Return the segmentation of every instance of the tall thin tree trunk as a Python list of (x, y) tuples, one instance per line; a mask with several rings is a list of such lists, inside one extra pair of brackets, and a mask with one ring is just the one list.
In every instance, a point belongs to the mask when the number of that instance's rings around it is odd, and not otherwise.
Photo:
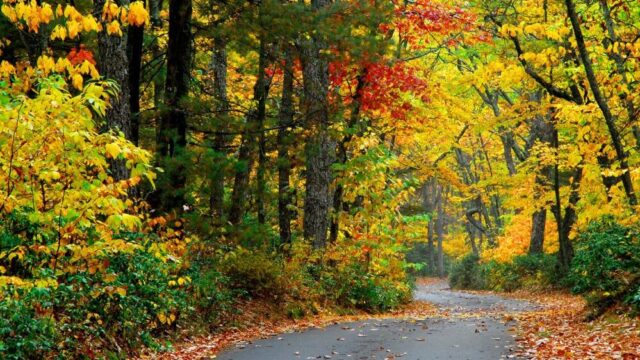
[(445, 276), (444, 265), (443, 239), (444, 237), (444, 203), (445, 199), (443, 186), (440, 189), (440, 195), (437, 201), (437, 211), (436, 228), (437, 244), (438, 248), (437, 261), (437, 268), (438, 276), (442, 278)]
[(545, 233), (546, 216), (547, 212), (545, 208), (542, 208), (534, 212), (532, 216), (532, 226), (529, 249), (529, 254), (542, 254), (543, 252)]
[(264, 121), (261, 121), (258, 126), (260, 132), (258, 136), (258, 164), (256, 178), (256, 196), (257, 218), (259, 224), (265, 224), (266, 218), (266, 211), (265, 207), (266, 197), (266, 179), (265, 179), (267, 167), (266, 148), (266, 139), (264, 129)]
[[(331, 172), (331, 168), (334, 158), (335, 144), (329, 132), (329, 113), (328, 94), (329, 84), (328, 61), (322, 53), (329, 47), (319, 34), (314, 32), (309, 40), (305, 40), (301, 46), (302, 56), (304, 97), (303, 102), (307, 127), (310, 133), (306, 147), (306, 178), (303, 226), (304, 237), (311, 242), (315, 249), (325, 248), (329, 221)], [(317, 13), (330, 4), (330, 0), (311, 0), (311, 6)]]
[[(632, 100), (632, 97), (625, 93), (622, 102), (624, 103), (627, 114), (627, 120), (629, 124), (632, 124), (632, 131), (636, 141), (636, 149), (640, 148), (640, 128), (636, 123), (637, 116), (635, 106)], [(599, 0), (600, 7), (602, 12), (609, 39), (611, 45), (619, 40), (611, 14), (611, 10), (608, 4), (607, 0)], [(613, 52), (606, 52), (614, 61), (616, 65), (616, 71), (622, 78), (622, 82), (629, 90), (633, 91), (635, 88), (635, 84), (630, 84), (625, 67), (625, 59), (619, 54)]]
[(139, 26), (129, 25), (128, 29), (127, 50), (129, 61), (129, 89), (130, 93), (129, 104), (131, 116), (131, 124), (130, 128), (131, 136), (131, 141), (138, 146), (139, 140), (139, 134), (140, 120), (139, 116), (140, 108), (140, 95), (141, 73), (141, 68), (143, 48), (144, 32), (144, 26)]
[[(111, 99), (110, 107), (106, 110), (104, 131), (108, 131), (113, 130), (117, 132), (122, 132), (127, 140), (132, 140), (131, 123), (129, 77), (129, 61), (127, 57), (127, 36), (112, 36), (103, 31), (98, 34), (98, 68), (101, 75), (108, 79), (115, 81), (120, 87), (120, 91), (119, 96)], [(120, 180), (128, 178), (129, 173), (123, 160), (112, 160), (110, 163), (110, 171), (115, 180)], [(94, 10), (101, 12), (106, 0), (98, 0), (94, 2)]]
[(228, 119), (229, 104), (227, 90), (227, 60), (226, 43), (225, 39), (217, 35), (214, 39), (214, 47), (210, 67), (214, 81), (214, 96), (217, 103), (216, 108), (217, 112), (216, 116), (217, 122), (214, 127), (217, 131), (214, 137), (214, 155), (210, 177), (210, 195), (209, 199), (212, 222), (215, 226), (221, 226), (224, 222), (224, 197), (225, 175), (224, 165), (226, 161), (226, 157), (223, 152), (226, 144), (225, 136), (220, 132), (224, 130), (224, 124)]
[[(153, 85), (153, 92), (154, 108), (159, 109), (164, 100), (164, 77), (161, 76), (162, 72), (158, 70), (152, 79)], [(162, 27), (162, 22), (160, 16), (160, 12), (163, 1), (161, 0), (149, 0), (151, 27), (156, 30)], [(162, 63), (162, 54), (157, 36), (153, 41), (151, 47), (153, 58), (156, 61)]]
[[(355, 93), (352, 98), (352, 108), (350, 117), (347, 123), (347, 127), (350, 131), (345, 135), (338, 144), (337, 151), (337, 161), (341, 164), (346, 164), (348, 160), (348, 156), (347, 147), (349, 143), (353, 138), (354, 133), (352, 128), (357, 125), (360, 117), (361, 97), (361, 93), (365, 85), (365, 78), (366, 74), (363, 73), (357, 77), (357, 83)], [(340, 226), (340, 215), (343, 209), (343, 202), (344, 186), (340, 183), (338, 183), (334, 192), (333, 201), (333, 210), (329, 239), (330, 242), (335, 242), (338, 238)]]
[(258, 223), (261, 224), (265, 224), (266, 218), (266, 211), (265, 207), (266, 197), (266, 174), (267, 168), (266, 145), (266, 136), (264, 128), (265, 115), (263, 110), (263, 115), (258, 118), (258, 163), (256, 175), (256, 208)]
[(268, 95), (269, 85), (267, 81), (265, 70), (267, 65), (267, 45), (263, 35), (260, 41), (259, 58), (259, 66), (257, 78), (254, 87), (254, 101), (256, 101), (256, 108), (250, 111), (245, 128), (238, 156), (238, 162), (242, 166), (236, 171), (231, 199), (231, 206), (229, 212), (229, 222), (234, 225), (239, 224), (245, 212), (246, 199), (249, 183), (249, 179), (254, 160), (254, 153), (257, 145), (255, 140), (256, 132), (261, 132), (260, 127), (264, 120), (266, 112), (266, 102)]
[(289, 155), (290, 139), (290, 134), (288, 128), (292, 126), (294, 112), (293, 105), (294, 78), (293, 69), (293, 47), (286, 43), (284, 58), (284, 72), (282, 93), (280, 110), (278, 115), (279, 127), (277, 136), (278, 150), (278, 215), (280, 238), (281, 244), (286, 245), (291, 244), (291, 222), (292, 212), (289, 207), (291, 206), (292, 200), (290, 184), (291, 160)]
[(165, 86), (166, 99), (165, 104), (168, 108), (160, 120), (157, 143), (157, 150), (161, 164), (164, 168), (163, 180), (158, 182), (160, 186), (160, 201), (166, 210), (180, 210), (184, 203), (185, 189), (187, 177), (186, 172), (188, 159), (185, 153), (187, 140), (186, 141), (187, 121), (186, 110), (181, 106), (180, 101), (189, 94), (190, 73), (192, 56), (192, 39), (191, 30), (192, 0), (169, 0), (169, 37), (167, 51), (167, 74)]
[(479, 256), (480, 254), (479, 248), (475, 238), (476, 238), (476, 231), (471, 224), (467, 221), (465, 224), (466, 229), (469, 236), (469, 243), (471, 247), (472, 251), (472, 253)]
[[(575, 210), (577, 204), (580, 198), (579, 189), (583, 174), (582, 164), (578, 164), (577, 168), (574, 171), (573, 180), (570, 186), (570, 193), (567, 206), (566, 205), (563, 216), (560, 192), (559, 166), (557, 159), (554, 168), (554, 186), (555, 204), (552, 208), (556, 221), (559, 245), (558, 260), (559, 267), (562, 274), (568, 273), (573, 256), (573, 248), (569, 238), (570, 233), (577, 219), (577, 214)], [(556, 150), (559, 148), (559, 141), (557, 129), (554, 129), (552, 145)]]
[(607, 100), (601, 91), (598, 83), (586, 45), (578, 17), (573, 0), (565, 0), (566, 9), (573, 29), (574, 35), (580, 56), (592, 94), (602, 113), (616, 154), (617, 159), (620, 164), (620, 169), (624, 172), (621, 177), (626, 196), (628, 201), (631, 206), (637, 205), (637, 200), (632, 181), (621, 137), (616, 126), (614, 116), (611, 111)]
[(517, 172), (515, 164), (512, 153), (512, 150), (514, 146), (513, 141), (514, 143), (513, 135), (509, 133), (508, 134), (504, 134), (500, 136), (503, 146), (503, 152), (508, 171), (509, 176), (514, 176)]
[(428, 222), (427, 239), (427, 271), (429, 275), (433, 275), (436, 268), (436, 256), (434, 240), (434, 232), (435, 221), (431, 217)]

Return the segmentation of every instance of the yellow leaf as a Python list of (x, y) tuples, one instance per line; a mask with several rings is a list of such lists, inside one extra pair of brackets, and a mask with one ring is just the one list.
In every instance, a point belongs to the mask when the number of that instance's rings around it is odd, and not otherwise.
[(121, 152), (121, 150), (118, 144), (114, 143), (110, 143), (105, 146), (106, 152), (111, 158), (117, 158), (118, 156)]
[(144, 7), (143, 3), (139, 1), (131, 3), (129, 10), (128, 17), (128, 21), (130, 25), (143, 26), (147, 22), (149, 17), (148, 13)]
[(114, 20), (107, 25), (107, 32), (109, 35), (116, 36), (122, 36), (123, 34), (118, 21), (116, 20)]
[(165, 314), (163, 313), (161, 313), (157, 315), (158, 318), (161, 323), (163, 324), (167, 323), (167, 318)]
[(76, 89), (81, 90), (82, 90), (83, 86), (83, 79), (82, 75), (75, 73), (72, 77), (72, 84)]

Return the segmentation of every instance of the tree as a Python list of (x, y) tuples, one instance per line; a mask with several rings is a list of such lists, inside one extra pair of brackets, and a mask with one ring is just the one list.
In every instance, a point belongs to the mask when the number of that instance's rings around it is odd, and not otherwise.
[(164, 168), (165, 172), (159, 182), (159, 192), (160, 202), (165, 209), (181, 211), (185, 199), (186, 171), (189, 162), (188, 155), (185, 151), (187, 143), (187, 117), (186, 110), (181, 102), (189, 94), (189, 89), (192, 55), (191, 17), (192, 13), (192, 0), (183, 1), (171, 0), (169, 4), (169, 42), (167, 48), (167, 75), (165, 89), (167, 111), (161, 117), (158, 126), (157, 152), (160, 163)]
[[(325, 248), (329, 223), (331, 171), (331, 166), (334, 160), (335, 143), (329, 133), (330, 119), (328, 99), (329, 83), (329, 74), (328, 61), (323, 53), (327, 48), (326, 40), (322, 38), (324, 34), (312, 33), (309, 40), (300, 43), (300, 49), (303, 72), (304, 88), (304, 96), (303, 109), (305, 116), (304, 123), (309, 132), (305, 153), (306, 157), (306, 177), (304, 211), (304, 237), (310, 241), (316, 249)], [(332, 3), (328, 0), (312, 0), (311, 8), (314, 15), (318, 16)]]

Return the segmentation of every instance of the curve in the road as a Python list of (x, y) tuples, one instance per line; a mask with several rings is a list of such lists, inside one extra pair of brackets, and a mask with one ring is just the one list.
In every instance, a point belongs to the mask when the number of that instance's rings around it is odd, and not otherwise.
[(506, 299), (493, 295), (471, 294), (448, 290), (443, 282), (427, 286), (419, 286), (416, 290), (414, 298), (431, 302), (450, 315), (416, 321), (392, 319), (339, 324), (321, 329), (310, 329), (303, 332), (284, 334), (248, 343), (239, 344), (234, 348), (218, 354), (216, 360), (301, 360), (324, 359), (347, 360), (387, 360), (398, 359), (407, 360), (454, 359), (493, 360), (503, 358), (513, 358), (512, 352), (514, 347), (513, 332), (513, 323), (501, 321), (497, 315), (501, 312), (527, 311), (535, 306), (527, 302)]

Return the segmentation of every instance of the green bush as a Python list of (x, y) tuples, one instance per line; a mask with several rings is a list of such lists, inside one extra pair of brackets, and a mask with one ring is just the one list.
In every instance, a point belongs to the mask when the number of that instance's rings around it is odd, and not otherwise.
[(523, 288), (547, 288), (559, 283), (556, 268), (556, 256), (547, 254), (533, 255), (523, 255), (514, 257), (511, 263), (502, 263), (495, 261), (490, 261), (486, 263), (481, 263), (479, 257), (473, 254), (468, 254), (459, 261), (453, 264), (450, 274), (449, 281), (452, 288), (471, 289), (490, 289), (498, 291), (512, 291)]
[(189, 305), (198, 312), (198, 320), (208, 327), (213, 327), (219, 325), (220, 315), (227, 313), (233, 309), (233, 302), (237, 292), (229, 290), (229, 278), (223, 275), (216, 267), (210, 264), (211, 259), (207, 259), (208, 264), (202, 264), (206, 262), (192, 264), (190, 273), (193, 280), (192, 289), (189, 299)]
[[(50, 288), (38, 288), (29, 292), (23, 297), (6, 297), (0, 301), (0, 353), (4, 359), (38, 359), (56, 347), (56, 343), (60, 336), (53, 317), (41, 313), (41, 307), (50, 307)], [(39, 309), (36, 304), (42, 304)]]
[(323, 275), (322, 284), (325, 288), (325, 292), (336, 294), (336, 303), (345, 307), (353, 307), (372, 312), (382, 312), (390, 310), (410, 300), (411, 295), (409, 286), (403, 286), (383, 277), (368, 273), (367, 269), (363, 264), (357, 263), (352, 263), (338, 271), (335, 269), (329, 269), (332, 273)]
[(638, 294), (640, 290), (640, 244), (637, 229), (620, 225), (609, 219), (604, 219), (590, 225), (587, 230), (579, 236), (569, 278), (569, 282), (574, 293), (583, 294), (589, 303), (598, 307), (606, 307), (618, 301), (623, 301), (638, 306), (639, 302)]
[(220, 262), (220, 272), (229, 279), (229, 286), (234, 289), (239, 290), (245, 290), (251, 296), (257, 297), (278, 296), (284, 293), (282, 278), (282, 266), (275, 255), (266, 251), (259, 249), (247, 249), (242, 247), (238, 247), (233, 250), (226, 253)]
[(169, 273), (169, 265), (144, 250), (138, 250), (130, 254), (118, 253), (104, 258), (109, 264), (105, 273), (92, 273), (84, 271), (76, 273), (64, 273), (57, 276), (49, 269), (40, 271), (39, 277), (43, 282), (43, 286), (25, 287), (8, 286), (0, 296), (0, 352), (3, 358), (30, 359), (47, 358), (55, 354), (62, 358), (106, 354), (121, 356), (132, 353), (141, 345), (159, 348), (152, 335), (157, 335), (170, 324), (169, 320), (164, 323), (158, 320), (161, 315), (178, 317), (185, 303), (184, 290), (176, 286), (169, 285), (173, 278)]
[(499, 291), (512, 291), (523, 288), (547, 288), (558, 284), (560, 279), (557, 270), (557, 260), (555, 255), (545, 254), (537, 255), (522, 255), (514, 257), (511, 263), (500, 263), (493, 261), (484, 265), (484, 270), (487, 288)]
[(449, 283), (452, 288), (465, 289), (484, 289), (486, 286), (486, 281), (484, 267), (480, 263), (480, 258), (475, 254), (471, 253), (466, 255), (459, 261), (452, 264), (449, 276)]

